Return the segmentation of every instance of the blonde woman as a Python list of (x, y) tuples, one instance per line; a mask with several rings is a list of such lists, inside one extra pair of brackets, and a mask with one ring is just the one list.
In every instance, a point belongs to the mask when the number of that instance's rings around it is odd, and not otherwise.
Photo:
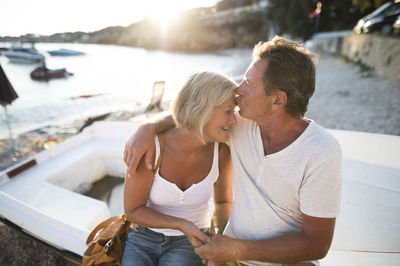
[[(206, 231), (211, 226), (222, 232), (228, 220), (232, 202), (232, 166), (229, 148), (224, 142), (228, 142), (230, 129), (236, 122), (234, 111), (234, 96), (237, 85), (231, 80), (220, 74), (211, 72), (199, 72), (190, 76), (179, 92), (173, 104), (172, 111), (176, 127), (164, 132), (161, 137), (164, 143), (161, 165), (155, 172), (147, 169), (142, 159), (134, 175), (125, 178), (124, 197), (124, 207), (126, 218), (139, 226), (137, 231), (131, 230), (123, 254), (122, 265), (202, 265), (201, 259), (194, 252), (194, 248), (199, 246), (208, 241)], [(213, 225), (210, 224), (209, 209), (209, 200), (214, 196), (214, 206)], [(155, 140), (156, 150), (156, 162), (160, 154), (160, 147), (159, 140), (156, 136)]]

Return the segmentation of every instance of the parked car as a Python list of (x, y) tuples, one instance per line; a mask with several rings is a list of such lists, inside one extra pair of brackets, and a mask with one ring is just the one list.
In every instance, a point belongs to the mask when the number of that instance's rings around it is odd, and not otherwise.
[(400, 15), (399, 15), (396, 20), (393, 24), (392, 28), (393, 27), (394, 34), (400, 34)]
[(374, 11), (368, 15), (359, 20), (357, 24), (354, 28), (355, 33), (367, 33), (374, 32), (378, 31), (384, 34), (391, 34), (393, 31), (393, 24), (400, 13), (400, 1), (398, 0), (394, 2), (388, 2), (384, 4)]

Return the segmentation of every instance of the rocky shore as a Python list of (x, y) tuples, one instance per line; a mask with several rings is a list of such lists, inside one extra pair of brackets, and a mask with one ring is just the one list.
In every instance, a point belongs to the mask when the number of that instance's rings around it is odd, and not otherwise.
[[(324, 54), (320, 56), (317, 72), (316, 91), (310, 102), (306, 116), (327, 128), (361, 131), (396, 135), (400, 135), (400, 89), (384, 78), (377, 75), (372, 71), (361, 72), (360, 68), (356, 65), (347, 63), (341, 58)], [(0, 265), (74, 265), (55, 251), (36, 241), (32, 240), (14, 229), (0, 222)], [(9, 143), (5, 140), (0, 141), (1, 156), (0, 161), (0, 168), (4, 169), (15, 163), (55, 144), (71, 136), (67, 134), (55, 136), (39, 135), (26, 135), (18, 137), (15, 141), (18, 146), (17, 152), (8, 150)], [(242, 62), (240, 68), (244, 70), (249, 62)], [(70, 127), (72, 128), (79, 127), (80, 122)]]

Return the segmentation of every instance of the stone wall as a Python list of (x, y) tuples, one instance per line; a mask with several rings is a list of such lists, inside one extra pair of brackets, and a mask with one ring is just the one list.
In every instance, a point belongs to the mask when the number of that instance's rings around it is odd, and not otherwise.
[(342, 51), (342, 47), (343, 39), (347, 36), (353, 33), (351, 32), (353, 31), (338, 31), (334, 32), (326, 32), (315, 34), (313, 37), (313, 49), (326, 52), (333, 54), (337, 54), (340, 55)]
[(346, 57), (355, 62), (360, 62), (374, 69), (376, 73), (387, 78), (400, 89), (400, 38), (369, 34), (354, 34), (350, 31), (323, 33), (315, 35), (312, 41), (313, 50), (327, 52), (333, 54), (346, 56)]
[(383, 76), (393, 82), (396, 86), (400, 88), (400, 38), (362, 34), (353, 34), (344, 38), (342, 46), (342, 54), (354, 61), (359, 61), (373, 68), (378, 74)]

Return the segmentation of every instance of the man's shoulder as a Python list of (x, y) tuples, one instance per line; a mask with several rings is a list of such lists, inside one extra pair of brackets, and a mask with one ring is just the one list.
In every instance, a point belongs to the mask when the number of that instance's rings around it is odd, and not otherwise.
[(327, 152), (332, 153), (332, 152), (341, 154), (341, 148), (339, 143), (335, 137), (325, 128), (313, 121), (312, 121), (310, 125), (311, 127), (310, 137), (309, 135), (311, 145), (312, 145), (318, 150), (323, 153)]
[(257, 125), (256, 123), (252, 121), (242, 117), (238, 114), (236, 114), (236, 118), (237, 122), (232, 128), (232, 133), (230, 137), (229, 144), (232, 148), (232, 145), (236, 146), (239, 145), (248, 145), (248, 142), (252, 142), (256, 137), (258, 131), (257, 129)]

